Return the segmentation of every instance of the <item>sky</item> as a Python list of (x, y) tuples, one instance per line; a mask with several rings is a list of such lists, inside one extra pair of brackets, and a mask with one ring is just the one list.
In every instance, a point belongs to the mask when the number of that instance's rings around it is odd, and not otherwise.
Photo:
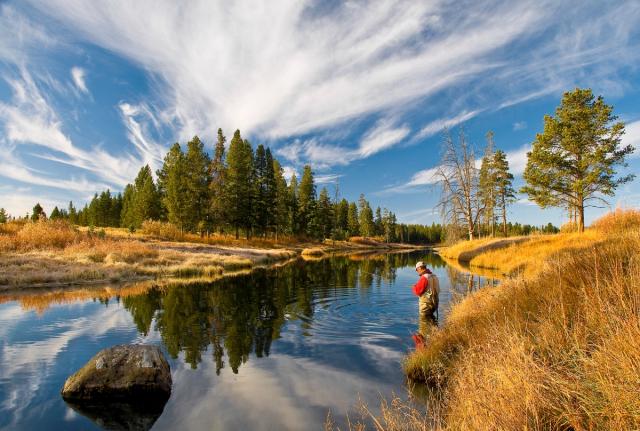
[[(0, 1), (0, 205), (14, 215), (24, 215), (39, 201), (48, 213), (54, 205), (66, 207), (71, 199), (79, 207), (104, 188), (120, 192), (145, 163), (157, 170), (171, 144), (199, 135), (211, 154), (218, 127), (230, 138), (237, 129), (254, 144), (268, 145), (290, 175), (310, 163), (320, 186), (353, 201), (363, 192), (373, 207), (386, 207), (395, 212), (400, 222), (428, 224), (441, 221), (436, 205), (440, 195), (432, 174), (440, 159), (444, 129), (463, 129), (480, 158), (487, 131), (493, 131), (496, 147), (506, 151), (517, 189), (521, 186), (527, 151), (542, 128), (544, 115), (554, 113), (564, 91), (588, 87), (614, 107), (614, 113), (627, 125), (623, 141), (640, 147), (640, 1), (621, 1), (401, 1), (194, 0), (187, 2), (151, 0), (95, 2), (90, 0)], [(564, 223), (568, 217), (559, 209), (542, 210), (521, 194), (509, 210), (510, 220), (533, 224)], [(640, 207), (640, 178), (621, 187), (605, 208), (588, 209), (587, 223), (613, 207)], [(640, 149), (629, 158), (629, 166), (618, 171), (622, 174), (640, 171)]]

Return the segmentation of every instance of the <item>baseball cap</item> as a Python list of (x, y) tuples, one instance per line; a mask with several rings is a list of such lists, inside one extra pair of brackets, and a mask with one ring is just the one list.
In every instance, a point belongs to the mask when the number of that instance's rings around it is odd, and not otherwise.
[(425, 262), (420, 261), (416, 263), (415, 268), (417, 269), (421, 267), (425, 267), (427, 266), (423, 263)]

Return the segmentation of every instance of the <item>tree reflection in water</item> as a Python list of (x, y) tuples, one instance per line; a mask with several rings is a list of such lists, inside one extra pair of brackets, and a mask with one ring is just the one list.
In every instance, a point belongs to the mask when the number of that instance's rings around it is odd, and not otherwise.
[[(396, 268), (413, 264), (415, 257), (407, 253), (360, 257), (356, 256), (338, 257), (316, 261), (299, 261), (277, 269), (259, 269), (249, 274), (202, 284), (177, 284), (161, 288), (154, 288), (141, 295), (122, 298), (123, 305), (132, 315), (138, 330), (143, 334), (148, 334), (154, 321), (169, 354), (175, 358), (182, 352), (187, 363), (195, 369), (202, 360), (202, 355), (211, 347), (217, 373), (225, 366), (224, 360), (225, 354), (230, 368), (236, 374), (240, 366), (248, 360), (250, 354), (260, 357), (268, 356), (272, 341), (280, 337), (280, 331), (286, 320), (299, 320), (303, 332), (310, 329), (316, 303), (335, 294), (337, 289), (348, 289), (357, 287), (365, 291), (384, 282), (393, 283), (396, 277)], [(445, 265), (437, 256), (429, 254), (426, 259), (431, 267), (440, 267)]]

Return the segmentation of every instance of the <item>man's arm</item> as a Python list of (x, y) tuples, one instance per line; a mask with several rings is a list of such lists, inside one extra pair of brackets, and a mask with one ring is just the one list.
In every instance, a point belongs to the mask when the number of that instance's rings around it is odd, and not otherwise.
[(428, 284), (426, 277), (421, 276), (417, 283), (413, 285), (413, 291), (416, 296), (420, 296), (424, 293), (427, 288)]

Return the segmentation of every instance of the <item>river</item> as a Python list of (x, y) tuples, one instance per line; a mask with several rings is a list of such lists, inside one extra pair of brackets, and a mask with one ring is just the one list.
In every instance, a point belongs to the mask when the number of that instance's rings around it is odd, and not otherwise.
[[(58, 294), (0, 295), (0, 429), (100, 429), (104, 427), (153, 423), (153, 430), (229, 430), (322, 429), (329, 410), (336, 424), (343, 425), (347, 413), (360, 398), (376, 410), (381, 396), (408, 394), (401, 366), (402, 357), (414, 347), (412, 335), (418, 328), (417, 299), (409, 288), (417, 279), (413, 265), (422, 259), (440, 278), (441, 289), (439, 321), (441, 325), (452, 302), (481, 285), (496, 281), (458, 272), (433, 253), (425, 250), (414, 252), (341, 256), (309, 261), (300, 259), (277, 268), (265, 269), (208, 283), (180, 283), (159, 287), (92, 296), (91, 289)], [(169, 359), (173, 381), (172, 395), (160, 416), (144, 422), (137, 418), (115, 418), (110, 413), (85, 415), (67, 405), (58, 394), (65, 380), (101, 349), (123, 343), (158, 344)]]

